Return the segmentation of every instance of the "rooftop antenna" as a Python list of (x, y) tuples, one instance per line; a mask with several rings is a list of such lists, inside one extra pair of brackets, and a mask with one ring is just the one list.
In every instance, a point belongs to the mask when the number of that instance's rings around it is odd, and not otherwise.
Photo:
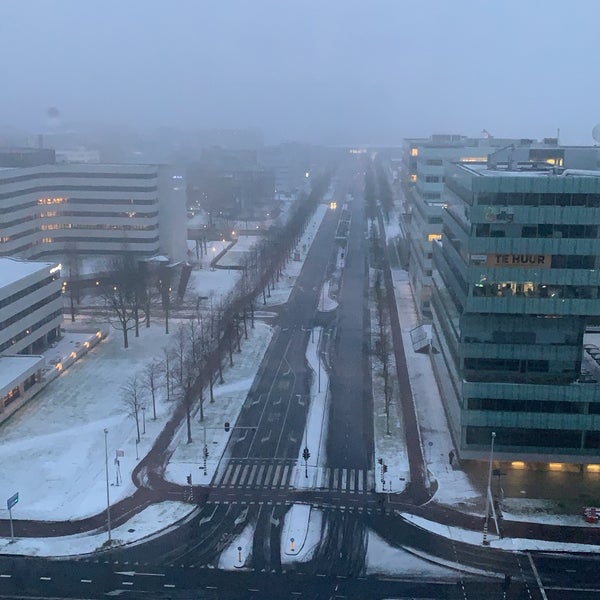
[(600, 143), (600, 122), (593, 127), (592, 132), (592, 136), (595, 141), (599, 143)]

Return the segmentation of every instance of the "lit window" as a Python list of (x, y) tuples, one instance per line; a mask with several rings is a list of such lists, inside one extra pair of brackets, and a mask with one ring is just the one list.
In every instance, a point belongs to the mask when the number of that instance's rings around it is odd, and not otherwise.
[(38, 199), (38, 205), (47, 205), (60, 204), (64, 202), (65, 202), (65, 198), (61, 197), (54, 197), (50, 198), (42, 198)]
[(428, 240), (431, 242), (440, 240), (442, 239), (442, 235), (440, 234), (429, 234), (428, 236)]
[(415, 183), (417, 180), (417, 175), (415, 174), (410, 174), (410, 182)]
[(414, 157), (418, 156), (419, 152), (419, 149), (416, 147), (412, 147), (410, 150), (410, 155)]

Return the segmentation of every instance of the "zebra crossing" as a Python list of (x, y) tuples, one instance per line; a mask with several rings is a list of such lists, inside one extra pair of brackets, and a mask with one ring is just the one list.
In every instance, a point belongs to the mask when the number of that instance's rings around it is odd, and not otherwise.
[[(274, 489), (294, 489), (293, 480), (297, 467), (303, 470), (303, 465), (297, 465), (295, 460), (273, 460), (231, 459), (222, 472), (217, 480), (216, 486), (225, 488)], [(374, 474), (372, 470), (320, 467), (310, 467), (312, 477), (314, 477), (314, 489), (345, 492), (355, 494), (364, 494), (374, 489)]]
[(316, 488), (342, 492), (362, 494), (369, 492), (374, 488), (374, 474), (371, 470), (340, 468), (318, 467), (316, 477)]
[(230, 461), (218, 482), (218, 486), (222, 487), (237, 488), (251, 488), (255, 489), (260, 487), (274, 489), (286, 489), (290, 487), (290, 477), (295, 466), (295, 461), (279, 461), (275, 462), (266, 460), (265, 461), (235, 460)]

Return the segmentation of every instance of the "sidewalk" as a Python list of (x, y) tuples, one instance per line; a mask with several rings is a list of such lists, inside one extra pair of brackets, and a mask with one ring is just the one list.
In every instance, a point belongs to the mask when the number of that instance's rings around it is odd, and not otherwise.
[[(450, 464), (449, 453), (454, 447), (449, 433), (444, 408), (428, 354), (418, 353), (413, 350), (410, 332), (418, 323), (411, 287), (406, 270), (395, 268), (392, 272), (393, 285), (410, 383), (418, 420), (424, 458), (433, 494), (432, 500), (421, 507), (410, 507), (410, 512), (447, 526), (459, 527), (477, 532), (482, 530), (487, 478), (482, 478), (475, 468), (463, 469), (456, 459)], [(536, 498), (529, 485), (527, 490), (519, 489), (519, 497), (505, 499), (505, 506), (510, 507), (501, 520), (501, 530), (504, 537), (537, 539), (557, 543), (600, 544), (600, 526), (586, 523), (578, 510), (565, 514), (551, 513), (552, 501)], [(569, 483), (567, 488), (573, 507), (588, 500), (589, 482), (584, 482), (578, 487), (576, 478), (561, 474)], [(554, 507), (564, 507), (564, 503), (554, 499)], [(394, 507), (393, 499), (388, 506)], [(546, 487), (538, 486), (537, 491)]]

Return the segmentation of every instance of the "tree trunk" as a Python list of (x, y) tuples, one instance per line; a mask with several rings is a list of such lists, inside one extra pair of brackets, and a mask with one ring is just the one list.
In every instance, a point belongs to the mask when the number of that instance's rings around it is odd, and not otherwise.
[(191, 417), (190, 404), (189, 399), (186, 398), (186, 414), (187, 436), (187, 442), (188, 444), (192, 443), (191, 424)]
[(138, 410), (136, 409), (134, 414), (135, 416), (136, 425), (137, 437), (137, 442), (139, 443), (141, 438), (140, 436), (140, 432), (139, 419)]
[[(73, 289), (71, 286), (70, 293), (70, 303), (71, 321), (74, 322), (75, 320), (74, 298), (73, 293)], [(72, 282), (69, 282), (71, 285), (72, 287)]]
[(219, 370), (219, 383), (222, 385), (224, 382), (223, 374), (222, 361), (220, 354), (220, 350), (217, 350), (218, 372)]

